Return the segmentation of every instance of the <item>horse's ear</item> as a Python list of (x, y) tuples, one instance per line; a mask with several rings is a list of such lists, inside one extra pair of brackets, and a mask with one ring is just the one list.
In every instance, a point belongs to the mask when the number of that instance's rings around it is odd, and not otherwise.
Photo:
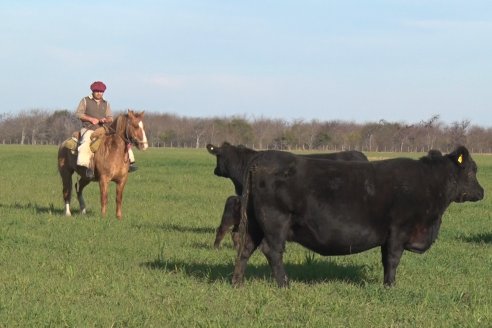
[(139, 116), (142, 118), (143, 118), (145, 111), (143, 111), (138, 114), (136, 115)]
[(130, 118), (133, 118), (135, 116), (134, 112), (130, 109), (128, 109), (127, 114)]

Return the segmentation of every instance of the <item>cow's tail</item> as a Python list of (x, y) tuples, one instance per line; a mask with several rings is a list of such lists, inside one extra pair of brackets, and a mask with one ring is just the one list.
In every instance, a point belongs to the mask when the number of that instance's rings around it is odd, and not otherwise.
[(239, 226), (239, 230), (240, 242), (238, 252), (238, 259), (240, 258), (244, 249), (245, 245), (248, 226), (248, 219), (247, 214), (248, 208), (249, 198), (251, 187), (252, 173), (252, 169), (247, 171), (246, 179), (244, 182), (243, 192), (241, 198), (241, 216)]

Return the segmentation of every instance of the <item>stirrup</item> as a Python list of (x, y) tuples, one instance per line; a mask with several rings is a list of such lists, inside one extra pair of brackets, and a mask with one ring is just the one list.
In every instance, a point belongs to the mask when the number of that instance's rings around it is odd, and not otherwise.
[(137, 170), (138, 170), (138, 166), (134, 163), (130, 163), (129, 167), (128, 172), (133, 172)]
[(87, 168), (86, 171), (86, 176), (87, 178), (92, 180), (93, 178), (94, 180), (94, 172), (91, 168)]

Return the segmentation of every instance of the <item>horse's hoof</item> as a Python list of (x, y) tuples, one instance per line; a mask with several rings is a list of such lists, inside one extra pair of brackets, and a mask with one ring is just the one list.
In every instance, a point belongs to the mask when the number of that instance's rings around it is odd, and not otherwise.
[(65, 206), (65, 216), (71, 216), (70, 205), (67, 203)]

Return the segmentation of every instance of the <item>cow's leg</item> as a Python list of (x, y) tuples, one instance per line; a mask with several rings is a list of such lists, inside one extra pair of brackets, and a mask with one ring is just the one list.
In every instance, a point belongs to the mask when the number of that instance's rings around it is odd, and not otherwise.
[(283, 262), (283, 255), (285, 248), (285, 243), (286, 239), (282, 237), (285, 235), (281, 232), (277, 235), (266, 235), (263, 241), (262, 250), (266, 257), (272, 270), (273, 275), (279, 287), (288, 287), (288, 278), (286, 273)]
[(244, 234), (243, 239), (244, 237), (243, 245), (239, 247), (234, 269), (232, 280), (232, 284), (235, 286), (238, 286), (242, 284), (247, 263), (250, 257), (253, 253), (258, 247), (263, 238), (263, 232), (259, 228), (255, 220), (249, 220), (248, 222), (247, 231), (241, 231), (240, 233)]
[(121, 180), (123, 181), (119, 181), (117, 182), (116, 191), (116, 215), (119, 220), (121, 220), (122, 216), (122, 207), (123, 197), (123, 193), (126, 183), (126, 179)]
[(78, 203), (79, 201), (80, 210), (82, 214), (86, 214), (86, 206), (85, 201), (83, 195), (83, 190), (90, 182), (91, 181), (85, 178), (80, 178), (76, 184), (75, 187), (77, 195)]
[(382, 261), (383, 266), (384, 270), (384, 286), (393, 286), (395, 282), (396, 270), (398, 265), (404, 249), (402, 245), (390, 239), (381, 247)]

